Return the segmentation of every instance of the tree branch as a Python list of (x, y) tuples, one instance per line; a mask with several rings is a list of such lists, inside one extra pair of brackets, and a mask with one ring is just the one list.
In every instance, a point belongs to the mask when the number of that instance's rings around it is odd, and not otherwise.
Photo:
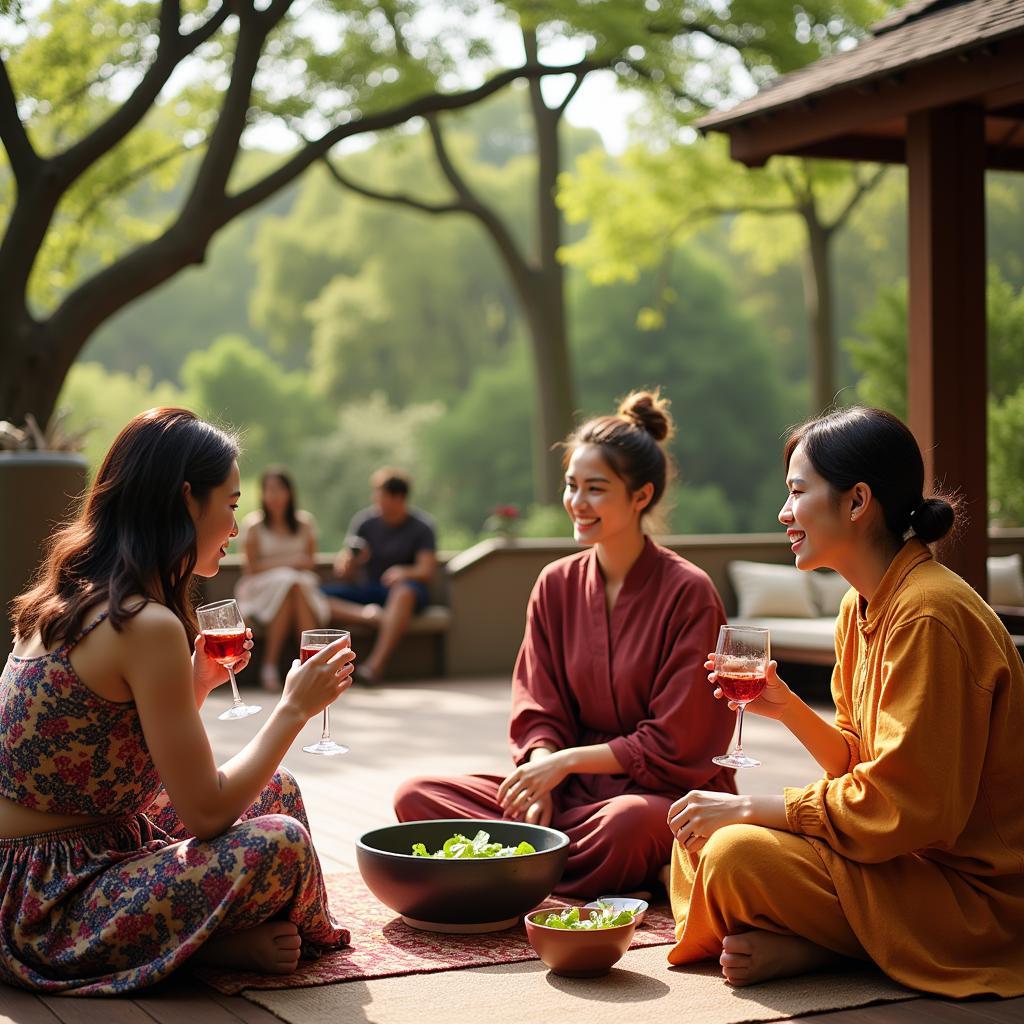
[(460, 174), (454, 164), (448, 151), (437, 114), (430, 114), (426, 119), (437, 159), (442, 171), (458, 196), (465, 203), (483, 207), (483, 203)]
[[(246, 126), (252, 94), (252, 85), (267, 36), (286, 12), (293, 0), (280, 0), (261, 12), (248, 11), (239, 16), (239, 28), (229, 81), (216, 122), (189, 194), (182, 207), (178, 220), (180, 224), (193, 217), (206, 218), (215, 207), (223, 204), (228, 180), (238, 155), (241, 136)], [(277, 21), (271, 19), (270, 14), (276, 15)]]
[(474, 192), (455, 167), (446, 146), (438, 117), (430, 114), (427, 120), (438, 161), (447, 179), (459, 197), (464, 210), (474, 216), (487, 231), (504, 259), (519, 288), (526, 287), (530, 273), (530, 267), (511, 233), (493, 207), (486, 203)]
[(866, 178), (861, 178), (858, 173), (857, 184), (845, 206), (832, 223), (826, 227), (830, 231), (839, 231), (844, 227), (853, 211), (860, 202), (878, 183), (887, 171), (886, 165), (879, 165), (874, 172)]
[[(77, 217), (80, 224), (91, 219), (102, 202), (119, 193), (144, 178), (150, 173), (182, 154), (188, 151), (189, 147), (181, 144), (139, 165), (95, 193)], [(79, 235), (78, 241), (67, 252), (63, 261), (63, 270), (68, 270), (83, 240), (83, 235)]]
[(520, 67), (503, 72), (478, 88), (455, 94), (434, 94), (346, 125), (337, 126), (319, 139), (310, 143), (278, 169), (235, 196), (222, 198), (207, 209), (202, 219), (187, 221), (181, 216), (157, 238), (133, 250), (84, 281), (67, 296), (50, 318), (48, 327), (53, 336), (85, 339), (99, 325), (130, 302), (163, 282), (188, 265), (201, 262), (210, 239), (225, 224), (275, 193), (293, 180), (314, 161), (343, 139), (366, 132), (382, 130), (437, 110), (462, 108), (485, 98), (516, 79), (527, 75), (573, 73), (579, 69), (574, 65), (564, 68)]
[(679, 85), (669, 81), (659, 82), (655, 81), (650, 70), (638, 62), (624, 59), (621, 61), (636, 74), (654, 87), (668, 90), (676, 100), (686, 100), (698, 111), (707, 109), (707, 103), (685, 90)]
[(584, 81), (588, 72), (584, 72), (576, 75), (574, 81), (566, 95), (556, 109), (557, 116), (560, 118), (564, 115), (567, 107), (578, 92)]
[(780, 175), (786, 183), (798, 204), (806, 204), (808, 200), (808, 194), (794, 175), (787, 164), (781, 163), (778, 168)]
[(458, 93), (443, 94), (434, 93), (380, 113), (368, 115), (344, 125), (336, 126), (319, 138), (309, 142), (297, 153), (276, 170), (246, 189), (228, 198), (223, 209), (224, 222), (257, 205), (291, 182), (309, 166), (339, 142), (356, 135), (384, 130), (406, 122), (416, 117), (425, 117), (429, 114), (465, 108), (493, 94), (519, 78), (551, 74), (576, 73), (581, 64), (559, 68), (540, 65), (536, 66), (525, 65), (501, 72), (477, 88)]
[(325, 153), (321, 159), (338, 184), (351, 191), (370, 199), (402, 205), (427, 214), (435, 215), (466, 210), (464, 203), (433, 204), (416, 198), (407, 193), (388, 193), (372, 189), (356, 182), (344, 175)]
[(202, 26), (182, 38), (179, 29), (179, 3), (174, 0), (163, 0), (160, 16), (160, 36), (155, 58), (132, 93), (114, 113), (91, 132), (62, 153), (53, 158), (64, 190), (97, 160), (116, 146), (148, 113), (160, 92), (180, 62), (214, 34), (234, 10), (234, 0), (225, 0)]
[(0, 59), (0, 135), (9, 158), (16, 181), (22, 186), (33, 170), (39, 166), (41, 161), (30, 140), (17, 110), (17, 102), (4, 60)]

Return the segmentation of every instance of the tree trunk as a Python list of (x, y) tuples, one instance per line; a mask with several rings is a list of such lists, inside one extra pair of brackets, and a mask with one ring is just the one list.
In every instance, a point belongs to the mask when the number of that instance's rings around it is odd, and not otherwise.
[(52, 358), (44, 327), (25, 317), (0, 322), (0, 417), (22, 427), (28, 413), (32, 413), (44, 428), (54, 409), (66, 371), (62, 360), (59, 368)]
[(808, 240), (803, 261), (803, 274), (805, 305), (809, 328), (809, 358), (811, 373), (811, 413), (817, 416), (833, 404), (836, 394), (835, 349), (831, 262), (831, 249), (832, 231), (821, 223), (813, 206), (802, 209)]
[[(528, 85), (537, 146), (536, 210), (537, 248), (532, 295), (524, 302), (532, 343), (536, 401), (535, 418), (534, 496), (539, 504), (558, 504), (564, 485), (560, 454), (554, 446), (565, 439), (573, 424), (574, 394), (568, 338), (565, 292), (565, 271), (557, 256), (562, 239), (562, 222), (556, 199), (558, 178), (561, 168), (559, 130), (562, 108), (548, 108), (544, 101), (539, 80), (531, 80)], [(536, 37), (526, 31), (524, 40), (527, 56), (536, 60)]]
[(538, 271), (532, 292), (522, 300), (531, 343), (534, 390), (534, 428), (532, 433), (534, 498), (537, 503), (547, 505), (558, 504), (564, 484), (560, 450), (554, 447), (566, 437), (573, 427), (572, 382), (564, 313), (564, 291), (560, 277), (556, 286), (544, 280)]

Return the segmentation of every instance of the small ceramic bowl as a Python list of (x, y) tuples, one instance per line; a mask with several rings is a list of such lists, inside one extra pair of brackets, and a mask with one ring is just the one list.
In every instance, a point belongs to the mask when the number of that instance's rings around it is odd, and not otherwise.
[(589, 978), (604, 975), (619, 961), (629, 947), (636, 927), (636, 921), (612, 928), (589, 930), (576, 930), (547, 927), (540, 923), (551, 911), (533, 911), (524, 918), (528, 939), (540, 958), (554, 974), (574, 978)]
[(596, 909), (600, 902), (611, 906), (618, 910), (632, 910), (637, 927), (642, 924), (649, 906), (647, 901), (638, 898), (618, 896), (603, 896), (598, 899), (584, 905), (584, 909)]

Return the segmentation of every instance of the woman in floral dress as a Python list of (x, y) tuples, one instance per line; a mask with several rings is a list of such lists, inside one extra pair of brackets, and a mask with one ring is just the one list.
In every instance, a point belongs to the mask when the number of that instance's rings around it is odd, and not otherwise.
[(103, 995), (137, 989), (160, 980), (189, 961), (247, 970), (290, 973), (301, 956), (348, 942), (348, 933), (332, 919), (298, 786), (278, 764), (303, 725), (350, 686), (353, 653), (335, 644), (289, 673), (281, 699), (252, 741), (218, 769), (199, 714), (201, 704), (227, 673), (206, 654), (188, 593), (193, 575), (214, 576), (236, 527), (234, 514), (240, 490), (235, 440), (182, 409), (157, 409), (134, 418), (114, 441), (76, 521), (57, 534), (35, 585), (14, 602), (15, 647), (0, 678), (0, 980), (40, 992)]

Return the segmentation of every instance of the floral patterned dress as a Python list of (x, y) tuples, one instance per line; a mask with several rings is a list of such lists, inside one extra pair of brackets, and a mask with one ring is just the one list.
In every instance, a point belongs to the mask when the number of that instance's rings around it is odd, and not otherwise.
[(72, 646), (105, 618), (103, 614), (74, 641), (37, 659), (10, 656), (0, 679), (0, 795), (22, 806), (54, 814), (108, 817), (104, 823), (0, 841), (0, 980), (39, 992), (106, 996), (151, 985), (183, 965), (215, 933), (242, 931), (274, 918), (294, 921), (302, 938), (304, 956), (349, 942), (349, 933), (332, 919), (299, 788), (291, 774), (282, 768), (236, 824), (210, 841), (190, 837), (169, 803), (149, 754), (134, 703), (111, 703), (80, 682), (68, 658)]

